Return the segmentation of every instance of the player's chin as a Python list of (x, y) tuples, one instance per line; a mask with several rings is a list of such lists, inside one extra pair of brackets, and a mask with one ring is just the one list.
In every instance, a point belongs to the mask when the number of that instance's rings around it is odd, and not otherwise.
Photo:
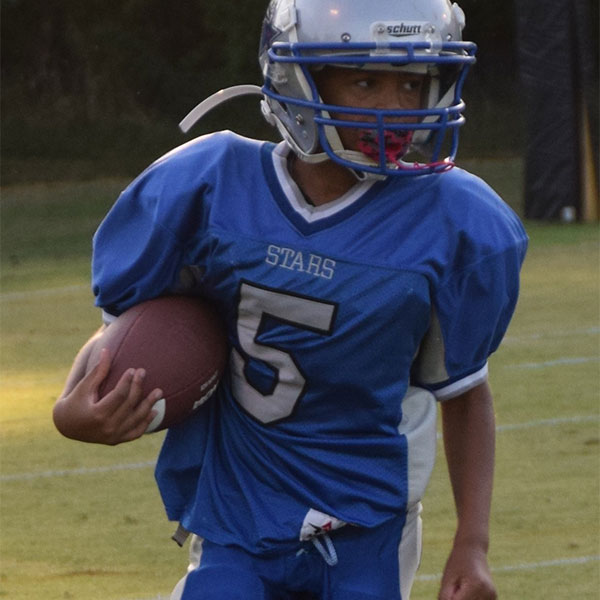
[(361, 137), (362, 136), (361, 129), (357, 128), (350, 128), (352, 127), (342, 128), (338, 127), (338, 134), (341, 141), (344, 149), (350, 151), (360, 151)]

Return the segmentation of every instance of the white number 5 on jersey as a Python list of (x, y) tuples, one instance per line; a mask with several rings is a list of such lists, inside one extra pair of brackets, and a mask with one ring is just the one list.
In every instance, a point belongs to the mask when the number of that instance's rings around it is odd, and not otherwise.
[(232, 382), (233, 392), (237, 400), (244, 409), (262, 423), (271, 423), (290, 416), (303, 392), (306, 382), (305, 378), (293, 355), (286, 351), (271, 345), (261, 344), (257, 339), (263, 320), (267, 316), (296, 328), (313, 331), (323, 335), (330, 335), (337, 305), (256, 286), (245, 281), (241, 286), (237, 328), (240, 345), (243, 351), (247, 356), (267, 363), (276, 375), (276, 386), (267, 394), (261, 393), (246, 379), (245, 372), (246, 358), (234, 347), (231, 356)]

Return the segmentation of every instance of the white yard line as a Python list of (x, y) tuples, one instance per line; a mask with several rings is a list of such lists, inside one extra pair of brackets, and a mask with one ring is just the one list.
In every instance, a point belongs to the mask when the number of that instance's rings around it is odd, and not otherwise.
[(146, 461), (144, 462), (116, 464), (112, 465), (93, 467), (85, 467), (70, 469), (52, 470), (37, 472), (31, 472), (1, 475), (0, 482), (22, 481), (46, 478), (109, 473), (119, 471), (128, 471), (155, 467), (156, 461)]
[(6, 292), (0, 293), (0, 302), (22, 301), (32, 298), (38, 298), (58, 295), (76, 292), (87, 291), (91, 294), (91, 288), (90, 284), (80, 284), (54, 288), (36, 289), (25, 291)]
[[(500, 573), (526, 571), (548, 568), (571, 566), (585, 564), (592, 562), (596, 562), (600, 561), (600, 555), (566, 558), (530, 563), (521, 563), (513, 565), (509, 565), (496, 567), (492, 566), (491, 569), (493, 573)], [(416, 581), (439, 581), (442, 576), (441, 572), (436, 574), (425, 574), (416, 576)]]
[(596, 422), (600, 420), (600, 415), (582, 415), (580, 416), (537, 420), (533, 421), (513, 424), (497, 425), (496, 431), (500, 432), (524, 429), (529, 429), (542, 426), (553, 426), (571, 423), (578, 424), (576, 423)]
[(504, 368), (515, 369), (539, 369), (557, 366), (583, 364), (593, 362), (600, 362), (600, 356), (594, 355), (596, 356), (572, 357), (562, 357), (552, 360), (537, 362), (529, 362), (505, 365)]
[(565, 337), (577, 335), (579, 336), (588, 335), (596, 335), (600, 334), (600, 327), (596, 326), (592, 326), (590, 327), (580, 327), (572, 329), (566, 329), (550, 330), (546, 332), (517, 335), (514, 336), (509, 334), (504, 337), (502, 344), (508, 344), (526, 342), (541, 340), (549, 338)]

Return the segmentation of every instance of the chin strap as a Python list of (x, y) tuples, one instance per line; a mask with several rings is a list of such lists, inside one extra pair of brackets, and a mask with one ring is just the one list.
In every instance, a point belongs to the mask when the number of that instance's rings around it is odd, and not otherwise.
[(222, 103), (234, 98), (245, 95), (263, 95), (261, 87), (254, 85), (247, 84), (230, 87), (219, 91), (213, 94), (204, 100), (189, 112), (187, 116), (180, 122), (179, 127), (185, 134), (207, 113)]

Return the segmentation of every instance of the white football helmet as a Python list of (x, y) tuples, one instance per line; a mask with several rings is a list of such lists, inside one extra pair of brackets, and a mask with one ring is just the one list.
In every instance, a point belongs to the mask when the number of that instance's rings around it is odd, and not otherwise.
[[(271, 0), (263, 24), (259, 54), (264, 83), (262, 90), (256, 86), (237, 86), (211, 96), (188, 115), (181, 125), (184, 131), (203, 114), (222, 101), (241, 94), (263, 93), (262, 112), (268, 122), (276, 126), (286, 142), (301, 159), (312, 163), (331, 159), (349, 168), (359, 176), (411, 175), (445, 171), (451, 167), (458, 147), (458, 129), (464, 122), (461, 92), (468, 69), (474, 62), (475, 44), (461, 41), (465, 20), (464, 14), (458, 5), (447, 0)], [(423, 106), (418, 109), (404, 110), (369, 109), (326, 105), (321, 98), (311, 74), (327, 66), (332, 66), (372, 70), (400, 70), (426, 75), (427, 91)], [(359, 149), (345, 149), (338, 133), (338, 127), (357, 127), (364, 142)], [(339, 116), (352, 115), (352, 121), (342, 120)], [(442, 152), (448, 152), (448, 156), (442, 159)]]

